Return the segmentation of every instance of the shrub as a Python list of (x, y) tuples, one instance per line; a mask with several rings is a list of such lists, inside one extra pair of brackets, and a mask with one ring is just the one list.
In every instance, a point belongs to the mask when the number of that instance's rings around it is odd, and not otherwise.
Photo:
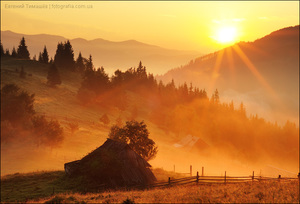
[(30, 119), (35, 113), (33, 105), (35, 99), (34, 98), (34, 94), (30, 94), (25, 91), (21, 91), (19, 87), (17, 85), (13, 84), (6, 84), (1, 90), (1, 120), (7, 120), (11, 122), (12, 123), (16, 123), (25, 121)]
[(63, 140), (63, 129), (58, 122), (53, 120), (49, 121), (46, 120), (45, 116), (34, 116), (32, 120), (33, 126), (33, 130), (35, 134), (38, 144), (43, 144), (48, 145), (53, 147), (59, 145)]

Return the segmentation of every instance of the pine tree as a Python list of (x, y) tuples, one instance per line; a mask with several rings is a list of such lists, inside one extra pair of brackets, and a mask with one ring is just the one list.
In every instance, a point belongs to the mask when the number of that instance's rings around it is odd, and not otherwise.
[(219, 97), (219, 93), (217, 89), (216, 89), (214, 93), (214, 97), (216, 105), (217, 103), (218, 105), (220, 101)]
[(41, 62), (43, 62), (42, 53), (40, 51), (38, 61)]
[(75, 66), (77, 71), (80, 71), (78, 72), (83, 73), (85, 69), (85, 67), (84, 62), (80, 51), (78, 57), (79, 58), (77, 58)]
[(19, 58), (28, 59), (30, 59), (30, 54), (25, 43), (25, 38), (23, 37), (20, 42), (20, 44), (17, 51), (17, 54)]
[(55, 56), (54, 57), (54, 62), (56, 65), (56, 66), (60, 67), (64, 66), (64, 62), (63, 64), (64, 58), (63, 60), (64, 56), (64, 46), (62, 42), (60, 43), (58, 43)]
[(37, 61), (36, 56), (35, 54), (32, 59), (33, 61)]
[(6, 56), (10, 56), (9, 49), (6, 49), (5, 54)]
[(11, 56), (13, 57), (17, 57), (17, 53), (15, 47), (13, 47)]
[(86, 70), (94, 70), (94, 66), (92, 61), (92, 57), (90, 54), (88, 61), (86, 63)]
[(61, 80), (59, 72), (55, 64), (51, 64), (49, 68), (47, 79), (48, 79), (47, 84), (51, 86), (55, 86), (61, 84)]
[(75, 64), (74, 57), (74, 53), (71, 43), (70, 45), (70, 41), (69, 40), (65, 43), (64, 48), (65, 64), (66, 68), (71, 71), (75, 71)]
[(62, 42), (57, 45), (57, 48), (56, 53), (54, 58), (54, 62), (57, 66), (57, 67), (72, 71), (75, 71), (75, 69), (74, 52), (72, 46), (69, 41), (68, 41), (63, 44)]
[(4, 50), (2, 43), (1, 44), (1, 56), (4, 56), (5, 53)]
[(46, 65), (49, 61), (49, 57), (48, 52), (46, 46), (44, 46), (44, 49), (42, 55), (42, 62), (46, 63)]

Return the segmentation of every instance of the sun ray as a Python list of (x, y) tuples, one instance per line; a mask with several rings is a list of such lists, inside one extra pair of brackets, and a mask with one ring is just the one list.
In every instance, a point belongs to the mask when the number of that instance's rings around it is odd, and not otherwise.
[(274, 90), (273, 89), (259, 72), (256, 68), (255, 66), (246, 55), (239, 46), (240, 45), (236, 44), (233, 47), (233, 48), (242, 60), (252, 73), (257, 79), (271, 95), (277, 102), (281, 104), (280, 100), (278, 96)]
[(235, 68), (233, 56), (232, 49), (232, 47), (230, 47), (226, 49), (227, 59), (229, 65), (229, 69), (230, 69), (232, 82), (235, 83)]
[(215, 87), (214, 86), (216, 81), (219, 76), (219, 71), (222, 59), (223, 59), (224, 51), (224, 49), (222, 49), (222, 50), (218, 52), (217, 57), (213, 70), (211, 77), (210, 84), (208, 90), (210, 92), (212, 92), (213, 91)]

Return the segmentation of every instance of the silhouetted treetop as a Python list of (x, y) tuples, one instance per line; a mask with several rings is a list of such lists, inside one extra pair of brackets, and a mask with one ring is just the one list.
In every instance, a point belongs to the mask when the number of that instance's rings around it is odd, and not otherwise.
[(63, 44), (62, 42), (60, 43), (58, 43), (56, 53), (54, 59), (54, 63), (55, 63), (57, 67), (71, 71), (75, 71), (75, 70), (74, 52), (72, 46), (68, 39), (68, 41)]
[(42, 55), (41, 53), (42, 57), (42, 62), (47, 64), (49, 61), (49, 57), (48, 52), (46, 46), (44, 46), (44, 49)]
[(18, 47), (17, 54), (19, 58), (28, 59), (30, 59), (30, 55), (25, 42), (25, 38), (23, 37), (20, 42), (19, 46)]
[(84, 57), (83, 59), (82, 55), (80, 51), (79, 54), (75, 64), (75, 68), (77, 72), (78, 71), (81, 73), (83, 73), (85, 70)]
[(15, 47), (13, 47), (11, 55), (13, 57), (17, 57), (18, 55), (16, 51)]
[(4, 56), (5, 53), (4, 50), (2, 43), (1, 44), (1, 56)]

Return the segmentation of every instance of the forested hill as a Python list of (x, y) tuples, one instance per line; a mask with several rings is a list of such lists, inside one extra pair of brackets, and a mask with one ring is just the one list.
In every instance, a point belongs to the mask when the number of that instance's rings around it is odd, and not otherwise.
[[(242, 98), (249, 108), (252, 105), (254, 110), (263, 110), (270, 109), (270, 111), (278, 111), (288, 113), (291, 118), (298, 118), (299, 106), (299, 24), (298, 26), (283, 28), (253, 42), (241, 42), (216, 52), (191, 60), (189, 64), (180, 67), (172, 70), (157, 78), (166, 81), (173, 79), (178, 83), (189, 82), (193, 82), (196, 86), (209, 88), (211, 90), (218, 88), (222, 96), (232, 98)], [(281, 100), (281, 104), (284, 104), (284, 108), (275, 103), (274, 95)], [(275, 119), (279, 120), (283, 117), (279, 113)], [(261, 100), (260, 104), (253, 105)], [(262, 105), (263, 103), (264, 107), (257, 107)], [(247, 100), (250, 100), (248, 104)]]
[[(95, 67), (104, 66), (108, 73), (112, 74), (115, 69), (120, 69), (125, 70), (135, 64), (140, 60), (147, 64), (147, 67), (150, 72), (156, 74), (162, 74), (167, 72), (171, 68), (184, 63), (190, 59), (199, 55), (199, 52), (193, 51), (176, 50), (168, 49), (157, 46), (144, 43), (133, 40), (129, 40), (117, 42), (107, 40), (99, 38), (91, 40), (87, 40), (82, 38), (77, 38), (73, 39), (69, 39), (74, 49), (76, 57), (81, 50), (82, 55), (86, 57), (90, 54), (93, 56)], [(19, 40), (24, 36), (28, 44), (28, 49), (31, 54), (31, 59), (35, 54), (38, 58), (38, 53), (42, 50), (44, 45), (46, 44), (50, 57), (54, 57), (57, 43), (67, 41), (65, 37), (61, 36), (44, 34), (33, 35), (29, 35), (7, 31), (1, 31), (1, 41), (4, 47), (10, 50), (14, 47), (17, 49)]]
[[(31, 59), (27, 46), (31, 45), (23, 37), (18, 47), (10, 52), (1, 44), (1, 112), (1, 143), (2, 162), (6, 168), (3, 172), (10, 172), (15, 169), (21, 169), (25, 171), (58, 167), (62, 168), (65, 162), (79, 159), (105, 141), (113, 125), (123, 126), (126, 121), (136, 120), (145, 122), (149, 128), (150, 136), (158, 146), (158, 154), (151, 164), (171, 167), (177, 161), (184, 165), (188, 165), (192, 162), (200, 163), (204, 161), (212, 166), (218, 167), (220, 161), (237, 161), (236, 166), (227, 166), (233, 170), (245, 162), (254, 165), (258, 164), (284, 165), (290, 171), (297, 171), (299, 158), (299, 127), (294, 123), (287, 121), (279, 125), (254, 114), (249, 114), (248, 106), (235, 101), (224, 102), (222, 94), (216, 89), (210, 92), (206, 90), (210, 83), (206, 83), (201, 88), (187, 82), (177, 86), (173, 79), (165, 83), (156, 79), (153, 75), (149, 73), (141, 61), (135, 66), (124, 71), (117, 69), (110, 77), (104, 67), (94, 67), (92, 55), (86, 58), (79, 54), (75, 61), (74, 51), (70, 41), (58, 44), (54, 59), (49, 61), (49, 56), (45, 46), (38, 59)], [(191, 149), (179, 148), (175, 144), (190, 135), (197, 138), (198, 144)], [(22, 158), (22, 162), (14, 162), (16, 158)], [(25, 165), (29, 161), (35, 165)], [(54, 156), (51, 149), (56, 149)], [(219, 171), (216, 167), (213, 171)]]

